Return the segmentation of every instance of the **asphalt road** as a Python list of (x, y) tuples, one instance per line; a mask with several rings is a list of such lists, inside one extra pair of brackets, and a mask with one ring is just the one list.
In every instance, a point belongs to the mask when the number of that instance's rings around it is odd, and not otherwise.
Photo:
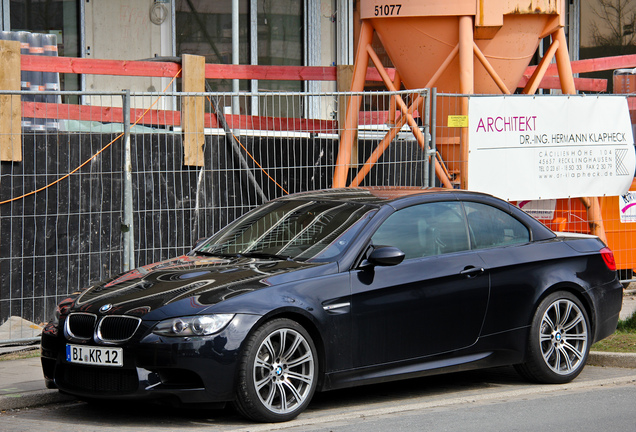
[(332, 431), (345, 432), (394, 431), (442, 431), (455, 432), (459, 431), (482, 432), (505, 431), (575, 431), (579, 432), (620, 431), (636, 431), (636, 411), (633, 406), (636, 399), (636, 385), (616, 385), (570, 391), (565, 393), (536, 394), (531, 396), (518, 396), (505, 399), (478, 401), (457, 405), (442, 406), (437, 408), (362, 418), (357, 421), (336, 421), (315, 425), (302, 426), (285, 429), (286, 432)]
[(3, 432), (26, 431), (68, 432), (73, 431), (268, 431), (273, 430), (296, 431), (385, 431), (390, 430), (463, 431), (526, 431), (547, 430), (578, 431), (636, 431), (636, 369), (589, 367), (572, 383), (559, 386), (532, 385), (518, 377), (511, 367), (446, 375), (318, 394), (307, 411), (294, 421), (281, 424), (256, 424), (247, 422), (230, 409), (211, 411), (178, 409), (152, 404), (89, 404), (78, 402), (0, 413), (0, 428)]

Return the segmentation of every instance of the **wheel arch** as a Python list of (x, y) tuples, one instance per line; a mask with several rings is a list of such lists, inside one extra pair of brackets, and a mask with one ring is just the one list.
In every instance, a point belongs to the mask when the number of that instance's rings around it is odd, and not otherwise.
[(563, 281), (554, 284), (545, 289), (537, 298), (533, 310), (536, 311), (543, 300), (550, 295), (556, 292), (561, 291), (569, 292), (579, 300), (585, 309), (590, 327), (590, 332), (593, 340), (596, 330), (596, 312), (594, 309), (592, 300), (583, 287), (573, 282), (567, 281)]
[[(282, 308), (270, 312), (264, 315), (253, 325), (244, 341), (248, 340), (250, 336), (262, 326), (272, 320), (284, 318), (295, 322), (302, 326), (309, 334), (316, 348), (318, 359), (318, 379), (317, 390), (321, 389), (324, 381), (325, 371), (325, 361), (326, 357), (325, 350), (325, 344), (315, 319), (312, 315), (303, 309), (293, 308)], [(240, 349), (242, 353), (245, 348), (244, 342)]]

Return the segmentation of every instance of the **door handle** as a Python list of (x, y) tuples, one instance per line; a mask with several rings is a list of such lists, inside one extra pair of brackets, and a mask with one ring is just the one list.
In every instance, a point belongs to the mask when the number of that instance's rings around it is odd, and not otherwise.
[(473, 277), (478, 275), (484, 272), (486, 270), (482, 267), (479, 267), (469, 266), (460, 271), (460, 275), (464, 275), (468, 277)]

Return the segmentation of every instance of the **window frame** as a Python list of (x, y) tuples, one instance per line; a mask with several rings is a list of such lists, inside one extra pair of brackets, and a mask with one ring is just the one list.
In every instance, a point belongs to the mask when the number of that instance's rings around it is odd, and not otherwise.
[[(432, 201), (428, 201), (417, 203), (397, 209), (385, 218), (370, 236), (370, 244), (375, 247), (382, 246), (392, 246), (396, 247), (406, 254), (405, 261), (409, 260), (427, 258), (466, 252), (471, 250), (470, 236), (466, 213), (462, 201), (454, 199), (443, 199), (445, 200)], [(422, 206), (438, 205), (441, 204), (453, 204), (457, 207), (448, 210), (456, 211), (460, 214), (457, 215), (463, 220), (458, 224), (461, 224), (465, 235), (465, 241), (466, 249), (454, 250), (448, 252), (438, 253), (427, 253), (417, 256), (409, 256), (408, 250), (405, 250), (397, 244), (376, 244), (374, 237), (393, 216), (403, 211)], [(421, 239), (422, 237), (421, 233), (417, 233)], [(420, 240), (420, 245), (423, 242)]]

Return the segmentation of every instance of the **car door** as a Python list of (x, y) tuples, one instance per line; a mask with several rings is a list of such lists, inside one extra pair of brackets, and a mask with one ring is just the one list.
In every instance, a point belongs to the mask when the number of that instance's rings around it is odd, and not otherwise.
[(489, 292), (489, 275), (479, 254), (469, 250), (468, 228), (461, 202), (454, 201), (426, 203), (402, 209), (390, 215), (372, 236), (373, 247), (394, 246), (405, 252), (405, 260), (396, 266), (374, 266), (352, 271), (352, 306), (354, 345), (354, 364), (358, 367), (368, 366), (438, 354), (467, 347), (475, 343), (479, 336), (488, 302)]
[(531, 242), (529, 229), (520, 221), (507, 212), (487, 204), (474, 202), (465, 202), (464, 206), (469, 224), (473, 249), (478, 252), (490, 270), (491, 290), (488, 313), (484, 323), (483, 335), (497, 334), (529, 325), (533, 312), (533, 307), (539, 294), (536, 287), (540, 285), (542, 275), (552, 262), (562, 254), (560, 248), (568, 248), (564, 245), (556, 245), (546, 242)]

